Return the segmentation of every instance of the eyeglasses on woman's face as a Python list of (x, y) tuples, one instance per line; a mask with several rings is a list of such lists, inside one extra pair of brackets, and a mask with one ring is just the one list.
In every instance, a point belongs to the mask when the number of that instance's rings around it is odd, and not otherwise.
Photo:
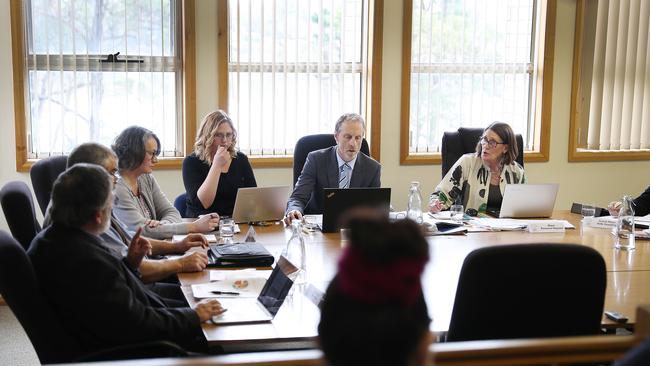
[(155, 150), (146, 150), (145, 152), (147, 157), (151, 158), (152, 161), (156, 161), (158, 160), (157, 151)]
[(505, 145), (506, 143), (495, 141), (497, 140), (491, 139), (486, 138), (488, 137), (482, 136), (479, 141), (484, 147), (486, 146), (490, 148), (491, 149), (495, 148), (499, 145)]
[(233, 133), (216, 133), (215, 136), (216, 139), (221, 140), (232, 140), (234, 135)]

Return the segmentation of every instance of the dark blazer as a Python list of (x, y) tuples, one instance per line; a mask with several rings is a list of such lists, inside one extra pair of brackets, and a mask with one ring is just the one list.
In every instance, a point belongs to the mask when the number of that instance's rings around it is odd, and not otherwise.
[(634, 199), (634, 203), (635, 207), (634, 208), (636, 216), (644, 216), (650, 213), (650, 187), (647, 187), (645, 191), (638, 197)]
[[(323, 208), (323, 188), (338, 188), (338, 177), (339, 173), (336, 146), (310, 152), (307, 157), (305, 164), (287, 204), (287, 211), (297, 210), (305, 214), (322, 214)], [(381, 166), (378, 162), (362, 153), (358, 153), (350, 181), (350, 187), (380, 187)]]
[(191, 308), (170, 308), (163, 298), (146, 289), (139, 279), (124, 261), (111, 254), (98, 237), (78, 229), (68, 228), (55, 223), (39, 233), (33, 241), (29, 252), (39, 284), (53, 311), (66, 326), (70, 334), (78, 339), (85, 351), (90, 352), (109, 347), (158, 340), (168, 340), (196, 350), (202, 348), (205, 342), (197, 313)]

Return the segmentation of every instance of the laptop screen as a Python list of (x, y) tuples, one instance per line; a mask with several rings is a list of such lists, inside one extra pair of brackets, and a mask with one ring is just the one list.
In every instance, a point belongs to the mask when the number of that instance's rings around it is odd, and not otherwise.
[(293, 284), (293, 280), (290, 278), (292, 274), (298, 271), (298, 268), (292, 264), (282, 255), (278, 260), (278, 261), (269, 278), (265, 284), (258, 297), (258, 301), (264, 306), (271, 315), (275, 316), (280, 308)]
[(338, 230), (341, 217), (346, 211), (354, 207), (369, 207), (376, 208), (384, 212), (387, 218), (390, 208), (390, 202), (391, 188), (349, 188), (345, 189), (333, 188), (324, 188), (324, 195), (323, 219), (322, 232), (334, 232)]

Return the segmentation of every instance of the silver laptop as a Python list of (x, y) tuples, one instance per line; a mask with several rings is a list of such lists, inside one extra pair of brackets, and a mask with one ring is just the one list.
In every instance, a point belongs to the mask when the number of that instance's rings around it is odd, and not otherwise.
[(501, 208), (498, 217), (503, 218), (521, 218), (550, 217), (552, 214), (559, 186), (558, 184), (509, 184), (505, 186)]
[(276, 315), (284, 301), (293, 283), (293, 275), (299, 269), (289, 262), (284, 256), (280, 256), (275, 267), (257, 298), (225, 298), (218, 300), (227, 311), (211, 319), (214, 324), (234, 324), (260, 322), (271, 321)]
[(233, 212), (233, 220), (237, 223), (244, 223), (266, 221), (275, 221), (283, 219), (290, 191), (289, 186), (276, 186), (274, 187), (262, 187), (240, 188), (238, 189)]

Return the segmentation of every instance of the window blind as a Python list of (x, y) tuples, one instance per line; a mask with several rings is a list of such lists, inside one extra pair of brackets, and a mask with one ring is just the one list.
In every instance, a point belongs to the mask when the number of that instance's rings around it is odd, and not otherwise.
[(367, 72), (366, 18), (367, 2), (360, 0), (228, 0), (228, 73), (229, 97), (227, 109), (237, 127), (239, 148), (250, 156), (271, 156), (292, 155), (295, 143), (300, 136), (317, 133), (332, 133), (336, 119), (345, 112), (363, 113), (363, 87)]
[(650, 30), (649, 24), (650, 14), (650, 2), (641, 0), (631, 0), (609, 1), (601, 0), (597, 2), (595, 27), (593, 43), (593, 71), (591, 81), (591, 90), (589, 94), (589, 115), (586, 150), (629, 150), (650, 148)]
[(444, 1), (424, 0), (412, 0), (412, 5), (409, 140), (409, 153), (426, 153), (439, 152), (443, 133), (462, 127), (484, 127), (496, 120), (509, 123), (516, 132), (523, 135), (527, 149), (532, 149), (533, 137), (535, 88), (533, 82), (537, 68), (534, 43), (539, 20), (536, 16), (539, 4), (533, 0), (448, 0)]
[(161, 139), (163, 156), (182, 156), (181, 92), (179, 88), (182, 79), (177, 17), (180, 12), (180, 2), (170, 0), (23, 0), (26, 82), (28, 158), (39, 158), (67, 153), (78, 144), (88, 141), (95, 141), (109, 145), (122, 130), (130, 125), (141, 125), (154, 131)]

